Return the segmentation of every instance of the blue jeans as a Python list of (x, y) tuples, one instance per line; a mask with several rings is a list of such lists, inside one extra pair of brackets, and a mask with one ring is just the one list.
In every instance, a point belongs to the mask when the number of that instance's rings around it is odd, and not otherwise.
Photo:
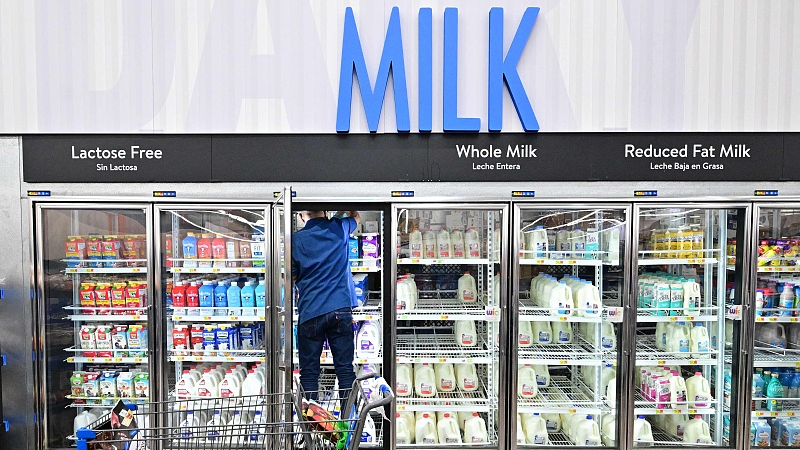
[(333, 355), (334, 366), (340, 389), (339, 394), (341, 399), (346, 399), (355, 380), (353, 361), (355, 349), (352, 312), (350, 308), (343, 308), (311, 319), (299, 324), (297, 332), (297, 346), (299, 355), (300, 377), (300, 382), (308, 400), (317, 400), (317, 392), (319, 390), (320, 362), (321, 353), (326, 337)]

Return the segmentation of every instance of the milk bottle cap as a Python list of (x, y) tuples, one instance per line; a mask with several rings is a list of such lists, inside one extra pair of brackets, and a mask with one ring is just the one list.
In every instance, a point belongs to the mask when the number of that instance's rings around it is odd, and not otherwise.
[(637, 415), (637, 418), (640, 419), (645, 419), (644, 415)]
[(191, 283), (190, 281), (190, 286), (196, 286), (196, 282), (192, 281)]
[(183, 285), (183, 282), (182, 281), (179, 281), (175, 282), (176, 287), (177, 286), (179, 286)]
[(698, 372), (700, 371), (694, 373), (696, 374), (693, 375), (698, 376), (702, 376), (702, 372)]

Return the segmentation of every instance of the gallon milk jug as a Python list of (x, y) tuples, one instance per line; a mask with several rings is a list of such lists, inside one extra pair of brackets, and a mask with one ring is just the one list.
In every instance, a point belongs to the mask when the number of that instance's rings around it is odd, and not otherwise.
[(702, 358), (708, 355), (709, 349), (709, 340), (708, 329), (699, 322), (691, 329), (690, 342), (690, 349), (692, 352), (692, 357), (697, 358)]
[(481, 258), (481, 241), (480, 236), (477, 230), (472, 227), (467, 229), (464, 238), (465, 244), (465, 248), (467, 252), (466, 257), (472, 259), (477, 259)]
[(552, 344), (552, 330), (549, 322), (533, 322), (533, 335), (534, 343), (539, 344)]
[(260, 395), (263, 393), (264, 385), (264, 380), (262, 376), (261, 372), (251, 368), (242, 386), (241, 392), (243, 396)]
[(573, 250), (572, 257), (576, 259), (585, 259), (586, 257), (585, 251), (586, 243), (586, 239), (584, 231), (580, 229), (576, 228), (570, 233), (570, 238)]
[(550, 383), (550, 375), (549, 370), (547, 365), (531, 365), (536, 375), (536, 380), (537, 386), (542, 387), (548, 387)]
[(666, 432), (671, 435), (680, 439), (684, 438), (686, 426), (688, 424), (689, 418), (686, 414), (677, 414), (675, 415), (666, 415), (665, 420), (663, 425)]
[(572, 296), (572, 290), (567, 285), (565, 281), (562, 281), (555, 285), (551, 289), (547, 307), (550, 307), (550, 314), (564, 317), (572, 315), (574, 312), (575, 305)]
[(461, 436), (457, 420), (448, 413), (444, 413), (442, 417), (437, 423), (437, 427), (439, 442), (441, 444), (462, 444)]
[(604, 262), (614, 265), (619, 264), (620, 244), (620, 231), (619, 227), (614, 227), (604, 231), (604, 250), (605, 252), (603, 258)]
[(455, 335), (457, 344), (464, 346), (475, 346), (477, 341), (477, 336), (475, 324), (474, 320), (463, 320), (459, 321), (455, 321)]
[(430, 445), (438, 444), (438, 437), (435, 423), (432, 414), (426, 413), (416, 418), (416, 424), (415, 441), (417, 444)]
[(680, 376), (679, 371), (673, 370), (669, 379), (670, 383), (670, 391), (671, 407), (674, 409), (682, 408), (686, 406), (687, 396), (686, 381)]
[(464, 238), (464, 234), (458, 229), (453, 229), (450, 234), (450, 240), (452, 248), (453, 254), (453, 258), (466, 258), (466, 251)]
[(565, 259), (570, 258), (572, 254), (571, 251), (570, 232), (567, 230), (559, 230), (556, 234), (556, 240), (557, 252), (555, 258), (558, 259)]
[(419, 259), (423, 258), (423, 241), (422, 234), (419, 230), (415, 228), (409, 234), (409, 258)]
[(686, 382), (687, 398), (688, 396), (689, 407), (704, 408), (709, 407), (711, 398), (711, 393), (709, 383), (703, 376), (701, 372), (695, 372), (694, 376), (690, 377)]
[(668, 352), (679, 353), (688, 353), (690, 349), (690, 338), (691, 334), (689, 328), (685, 322), (672, 323), (668, 329), (667, 349)]
[(227, 423), (222, 415), (220, 410), (215, 410), (213, 415), (211, 419), (207, 422), (206, 433), (206, 442), (215, 442), (223, 440), (222, 433), (225, 428)]
[(777, 323), (757, 323), (756, 328), (755, 337), (757, 346), (766, 346), (778, 348), (786, 348), (786, 337), (784, 325)]
[(396, 413), (396, 429), (395, 440), (398, 445), (408, 445), (412, 443), (412, 440), (407, 421), (401, 417), (400, 413)]
[(82, 413), (77, 414), (73, 422), (73, 429), (75, 433), (81, 428), (87, 428), (89, 425), (97, 420), (96, 416), (88, 411), (84, 410)]
[(427, 230), (422, 234), (423, 246), (423, 258), (430, 259), (435, 259), (437, 255), (437, 244), (436, 235), (432, 230)]
[(414, 365), (414, 383), (416, 395), (420, 397), (432, 397), (436, 395), (436, 377), (432, 365), (427, 363), (419, 363)]
[(668, 322), (657, 322), (656, 326), (655, 341), (655, 345), (657, 349), (664, 350), (666, 349), (667, 338), (668, 330), (670, 323)]
[(572, 339), (573, 332), (571, 323), (567, 322), (557, 321), (555, 322), (551, 322), (551, 327), (553, 334), (553, 342), (560, 344), (568, 344), (573, 342), (573, 337)]
[(691, 443), (713, 444), (708, 424), (702, 419), (700, 415), (696, 415), (686, 424), (684, 432), (684, 442)]
[(373, 358), (378, 356), (381, 348), (381, 335), (378, 324), (368, 321), (364, 321), (360, 328), (357, 336), (356, 353), (357, 358)]
[(484, 419), (480, 417), (478, 413), (473, 413), (471, 418), (465, 421), (464, 439), (467, 444), (482, 444), (488, 443), (488, 433)]
[(526, 438), (524, 430), (522, 423), (521, 415), (517, 413), (517, 434), (516, 438), (517, 440), (517, 445), (524, 445), (526, 442)]
[(361, 439), (361, 443), (375, 443), (377, 436), (376, 427), (374, 421), (369, 413), (366, 417), (362, 432)]
[(699, 309), (701, 302), (701, 298), (700, 285), (692, 278), (690, 278), (683, 283), (683, 314), (689, 316), (699, 314), (700, 310)]
[(616, 376), (607, 382), (605, 393), (608, 404), (614, 404), (616, 401), (616, 395), (617, 381)]
[(416, 285), (413, 279), (407, 276), (398, 278), (397, 285), (397, 310), (399, 311), (412, 310), (416, 308), (417, 294)]
[(468, 303), (473, 303), (477, 301), (477, 292), (475, 279), (471, 276), (469, 272), (465, 272), (464, 275), (459, 278), (458, 283), (458, 299), (463, 302)]
[(454, 368), (452, 363), (438, 363), (434, 365), (434, 371), (436, 378), (436, 386), (438, 391), (445, 392), (451, 392), (455, 390), (457, 383)]
[(546, 258), (548, 250), (547, 233), (545, 229), (541, 226), (537, 226), (532, 232), (528, 233), (528, 240), (527, 249), (532, 253), (528, 253), (526, 257), (531, 258)]
[(452, 258), (452, 247), (450, 238), (450, 234), (447, 230), (443, 228), (436, 236), (437, 254), (437, 258), (442, 259), (447, 259)]
[(531, 326), (531, 322), (525, 321), (520, 321), (519, 326), (518, 341), (519, 347), (530, 347), (533, 343), (533, 331)]
[(615, 351), (617, 343), (615, 329), (612, 323), (604, 322), (600, 324), (601, 334), (601, 345), (604, 350)]
[(415, 442), (416, 426), (416, 417), (414, 412), (406, 411), (399, 412), (400, 421), (404, 422), (408, 431), (410, 438), (410, 442)]
[(220, 397), (225, 398), (233, 397), (237, 397), (241, 395), (241, 381), (239, 378), (239, 374), (234, 373), (232, 369), (228, 369), (225, 377), (222, 381), (219, 388), (220, 392)]
[(528, 413), (526, 414), (522, 414), (522, 425), (525, 435), (527, 443), (535, 445), (544, 445), (549, 444), (548, 432), (545, 420), (537, 413)]
[(531, 365), (526, 364), (518, 367), (518, 395), (523, 398), (534, 398), (538, 393), (538, 386), (535, 371)]
[(211, 369), (206, 369), (202, 377), (197, 385), (197, 394), (199, 397), (210, 398), (215, 398), (219, 397), (219, 389), (218, 387), (219, 381), (215, 372), (212, 373)]
[(652, 445), (654, 441), (651, 425), (645, 418), (643, 415), (638, 415), (634, 421), (633, 436), (635, 446), (639, 446)]
[(786, 330), (788, 335), (787, 340), (788, 348), (796, 349), (800, 349), (800, 324), (796, 323), (788, 324), (788, 330)]
[(227, 433), (230, 437), (230, 442), (233, 444), (242, 444), (246, 442), (245, 437), (248, 427), (248, 417), (240, 411), (234, 411), (233, 416), (227, 427)]
[(601, 431), (603, 444), (608, 447), (613, 447), (615, 443), (616, 433), (616, 415), (612, 413), (608, 413), (601, 417)]
[(558, 433), (561, 429), (561, 424), (560, 415), (556, 413), (545, 413), (541, 415), (545, 420), (548, 433)]
[(602, 312), (602, 305), (598, 288), (587, 281), (582, 281), (576, 287), (574, 298), (574, 304), (576, 309), (577, 315), (587, 317), (599, 317)]
[(409, 364), (398, 364), (396, 369), (397, 371), (397, 376), (395, 392), (397, 396), (404, 397), (411, 396), (414, 383), (412, 366)]
[(585, 419), (573, 423), (571, 427), (572, 438), (576, 445), (581, 446), (597, 446), (601, 445), (601, 441), (598, 424), (593, 419), (592, 415), (587, 415)]
[(180, 437), (183, 439), (190, 439), (200, 437), (195, 435), (195, 433), (200, 431), (199, 430), (200, 423), (198, 419), (195, 415), (193, 411), (188, 411), (185, 420), (179, 425), (180, 433)]
[(468, 392), (476, 391), (478, 388), (478, 382), (476, 370), (474, 363), (457, 363), (455, 366), (456, 377), (459, 388), (463, 391)]

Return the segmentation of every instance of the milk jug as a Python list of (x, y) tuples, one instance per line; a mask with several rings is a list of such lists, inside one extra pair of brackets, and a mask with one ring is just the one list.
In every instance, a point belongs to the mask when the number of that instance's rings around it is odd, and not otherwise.
[(456, 386), (456, 378), (454, 368), (452, 363), (438, 363), (434, 365), (434, 371), (436, 378), (436, 386), (438, 391), (445, 392), (451, 392), (455, 390)]
[(222, 381), (219, 388), (220, 393), (220, 397), (224, 398), (233, 397), (237, 397), (241, 395), (241, 381), (239, 378), (239, 374), (235, 374), (232, 369), (228, 369), (225, 377)]
[(776, 348), (786, 348), (786, 337), (784, 325), (777, 323), (756, 323), (756, 333), (755, 331), (756, 346), (764, 346), (764, 345)]
[(408, 431), (410, 438), (410, 442), (415, 442), (416, 426), (416, 417), (414, 412), (406, 411), (402, 411), (398, 413), (399, 417), (399, 421), (404, 422)]
[(435, 259), (437, 255), (437, 244), (436, 235), (432, 230), (427, 230), (422, 234), (423, 248), (423, 258), (430, 259)]
[(601, 336), (601, 345), (604, 350), (612, 351), (616, 351), (616, 336), (615, 329), (612, 323), (604, 322), (600, 324)]
[(198, 419), (195, 415), (193, 411), (188, 411), (185, 420), (179, 425), (180, 433), (180, 437), (183, 439), (190, 439), (195, 437), (195, 432), (199, 430), (200, 423)]
[(679, 322), (676, 324), (674, 323), (669, 326), (668, 331), (667, 347), (666, 349), (668, 352), (679, 353), (679, 352), (688, 353), (690, 349), (690, 330), (685, 322)]
[(688, 416), (683, 414), (676, 414), (674, 415), (668, 415), (665, 417), (664, 428), (667, 433), (680, 439), (684, 438), (686, 426), (689, 420)]
[(539, 344), (552, 344), (552, 330), (549, 322), (533, 322), (533, 335), (534, 343)]
[(638, 415), (634, 421), (633, 436), (635, 446), (650, 445), (655, 441), (652, 432), (650, 424), (643, 415)]
[(463, 320), (459, 321), (455, 321), (455, 335), (457, 343), (462, 346), (475, 346), (477, 341), (477, 336), (475, 324), (474, 320)]
[(522, 423), (521, 415), (517, 413), (517, 434), (516, 438), (518, 447), (520, 445), (524, 445), (526, 442), (526, 438), (524, 430)]
[(223, 439), (220, 439), (223, 431), (226, 425), (226, 421), (222, 415), (220, 410), (215, 410), (213, 415), (211, 419), (207, 422), (206, 433), (206, 442), (215, 442)]
[(461, 436), (457, 420), (448, 413), (444, 413), (442, 417), (437, 424), (438, 436), (440, 444), (462, 444)]
[(476, 411), (465, 423), (464, 437), (467, 444), (473, 444), (488, 443), (488, 433), (484, 419), (480, 417)]
[(528, 413), (526, 414), (522, 414), (522, 425), (525, 435), (527, 443), (535, 445), (544, 445), (549, 444), (548, 432), (545, 420), (537, 413)]
[(683, 314), (688, 316), (700, 314), (699, 308), (701, 304), (701, 293), (699, 284), (692, 278), (691, 278), (682, 283), (683, 291)]
[(606, 400), (609, 405), (613, 405), (616, 401), (616, 395), (617, 381), (616, 376), (609, 381), (606, 386), (605, 394), (606, 396)]
[(87, 428), (90, 424), (94, 422), (98, 419), (95, 415), (88, 411), (84, 410), (82, 413), (77, 414), (73, 422), (73, 429), (75, 434), (81, 428)]
[(561, 422), (560, 415), (556, 413), (545, 413), (541, 415), (545, 420), (548, 433), (558, 433), (561, 429)]
[(570, 258), (572, 254), (571, 251), (570, 232), (567, 230), (559, 230), (556, 234), (556, 244), (557, 248), (556, 259), (565, 259)]
[(399, 311), (415, 309), (418, 297), (415, 281), (410, 276), (403, 276), (398, 279), (397, 284), (397, 308)]
[(538, 386), (536, 377), (536, 373), (532, 366), (527, 364), (518, 367), (518, 395), (523, 398), (534, 398), (538, 393)]
[(545, 229), (541, 226), (537, 226), (532, 232), (528, 233), (528, 241), (527, 248), (530, 252), (527, 257), (532, 258), (546, 258), (548, 250), (547, 233)]
[(241, 392), (243, 396), (260, 395), (263, 393), (264, 387), (264, 379), (261, 372), (251, 368), (242, 386)]
[(450, 234), (447, 230), (443, 228), (436, 236), (437, 254), (437, 258), (441, 259), (445, 259), (452, 258), (452, 247), (450, 238)]
[(458, 385), (461, 390), (467, 392), (471, 392), (478, 389), (478, 383), (476, 369), (474, 363), (456, 363), (455, 368), (456, 376)]
[(420, 417), (416, 417), (416, 424), (415, 441), (417, 444), (430, 445), (438, 444), (438, 437), (435, 422), (430, 413), (425, 413)]
[(587, 317), (599, 317), (602, 312), (602, 303), (600, 299), (599, 289), (588, 282), (580, 282), (576, 287), (574, 298), (574, 304), (576, 309), (577, 315)]
[(536, 375), (536, 384), (540, 387), (548, 387), (550, 383), (550, 375), (549, 370), (547, 365), (531, 365)]
[(396, 429), (395, 440), (398, 445), (408, 445), (412, 443), (412, 438), (409, 429), (409, 425), (406, 420), (401, 417), (400, 413), (396, 413)]
[(450, 233), (450, 240), (452, 248), (453, 258), (466, 258), (466, 253), (464, 237), (463, 233), (459, 230), (455, 229)]
[(656, 348), (661, 350), (665, 350), (668, 336), (667, 337), (668, 330), (670, 323), (668, 322), (656, 322), (655, 344)]
[(459, 278), (458, 283), (458, 299), (463, 302), (468, 303), (473, 303), (477, 301), (477, 292), (475, 279), (468, 273), (470, 272), (465, 272), (464, 275)]
[(377, 434), (376, 427), (371, 415), (367, 414), (364, 425), (362, 430), (361, 441), (363, 443), (376, 443)]
[(420, 397), (433, 397), (437, 394), (436, 387), (436, 377), (432, 366), (427, 363), (419, 363), (414, 365), (414, 383), (416, 395)]
[(572, 290), (567, 285), (565, 281), (561, 281), (556, 285), (551, 288), (547, 306), (550, 308), (550, 314), (564, 317), (572, 315), (574, 312), (575, 305), (572, 296)]
[(701, 358), (708, 355), (709, 349), (709, 338), (707, 329), (702, 323), (698, 322), (691, 330), (690, 341), (690, 345), (692, 353), (692, 357), (697, 358)]
[(580, 228), (575, 228), (570, 234), (570, 238), (573, 250), (572, 257), (576, 259), (585, 259), (586, 257), (585, 251), (586, 243), (586, 238), (584, 232)]
[(685, 427), (684, 434), (684, 442), (691, 443), (713, 444), (708, 424), (703, 420), (700, 415), (696, 415), (693, 419), (689, 420)]
[(219, 397), (219, 389), (218, 387), (219, 381), (215, 373), (208, 369), (207, 368), (197, 385), (197, 396), (201, 397), (212, 398)]
[(616, 380), (616, 371), (612, 364), (606, 364), (604, 368), (601, 370), (600, 377), (600, 392), (603, 394), (607, 393), (608, 387), (612, 380)]
[(593, 420), (591, 415), (587, 415), (585, 419), (578, 421), (571, 426), (571, 430), (573, 440), (577, 446), (601, 446), (601, 441), (598, 424)]
[(378, 324), (369, 321), (364, 321), (360, 328), (357, 336), (356, 353), (357, 358), (373, 358), (378, 356), (381, 348), (381, 335)]
[(396, 368), (397, 372), (397, 377), (395, 391), (396, 395), (402, 397), (412, 396), (412, 388), (414, 385), (414, 381), (412, 367), (410, 364), (398, 364)]
[(701, 372), (695, 372), (694, 376), (690, 377), (686, 382), (686, 388), (689, 405), (690, 407), (701, 408), (709, 407), (711, 397), (711, 393), (709, 383), (703, 376)]
[(467, 229), (464, 237), (467, 254), (466, 257), (472, 259), (479, 259), (481, 256), (481, 241), (480, 236), (477, 231), (472, 227)]
[(519, 347), (530, 347), (533, 343), (533, 331), (531, 326), (531, 322), (525, 321), (520, 321), (519, 326), (518, 341)]
[(410, 258), (419, 259), (423, 258), (423, 239), (422, 234), (419, 230), (415, 228), (409, 234), (409, 248)]
[(605, 253), (603, 258), (604, 262), (614, 265), (619, 264), (620, 243), (620, 231), (619, 227), (613, 227), (604, 232), (605, 241), (604, 244), (604, 249)]
[(686, 382), (680, 375), (678, 371), (671, 371), (670, 384), (670, 390), (671, 406), (674, 410), (686, 406), (687, 396)]
[(571, 323), (564, 321), (557, 321), (555, 322), (551, 322), (551, 327), (553, 334), (553, 342), (560, 344), (569, 344), (573, 342), (573, 332)]
[(615, 443), (616, 433), (616, 415), (612, 413), (609, 413), (601, 416), (601, 431), (603, 444), (608, 447), (613, 447)]

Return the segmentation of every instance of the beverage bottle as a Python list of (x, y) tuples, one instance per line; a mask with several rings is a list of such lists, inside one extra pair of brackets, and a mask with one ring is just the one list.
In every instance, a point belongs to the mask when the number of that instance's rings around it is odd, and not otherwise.
[(207, 422), (206, 442), (214, 442), (221, 441), (221, 437), (222, 433), (226, 426), (226, 422), (222, 415), (220, 410), (215, 410), (212, 419)]
[(414, 381), (415, 391), (418, 397), (435, 397), (437, 392), (436, 387), (436, 377), (432, 365), (425, 363), (419, 363), (414, 365)]
[(190, 285), (186, 289), (186, 297), (187, 315), (200, 315), (199, 302), (199, 289), (196, 282), (190, 282)]
[(665, 242), (668, 246), (668, 259), (677, 259), (680, 254), (679, 249), (678, 232), (678, 228), (668, 228), (665, 234)]
[(212, 316), (214, 313), (213, 306), (214, 292), (214, 288), (211, 281), (205, 280), (202, 283), (202, 284), (198, 290), (199, 296), (200, 315), (205, 316)]
[(416, 259), (423, 258), (423, 242), (422, 233), (415, 227), (409, 234), (409, 246), (410, 258), (414, 258)]
[(793, 398), (793, 402), (795, 409), (800, 403), (800, 369), (795, 369), (794, 375), (793, 375), (789, 390), (789, 394), (788, 397)]
[(452, 246), (453, 258), (466, 258), (466, 249), (465, 244), (464, 235), (459, 229), (453, 229), (450, 234), (450, 241)]
[(752, 397), (751, 408), (754, 412), (763, 409), (763, 403), (761, 399), (756, 399), (764, 397), (764, 381), (762, 377), (761, 369), (757, 369), (753, 376), (752, 387)]
[(422, 239), (423, 243), (423, 257), (427, 259), (435, 259), (437, 256), (437, 242), (436, 235), (432, 230), (428, 230), (423, 233)]
[(221, 235), (217, 234), (211, 242), (211, 246), (212, 258), (214, 259), (213, 266), (217, 268), (226, 267), (226, 239)]
[(468, 303), (473, 303), (477, 301), (477, 292), (475, 279), (474, 279), (467, 270), (463, 276), (459, 278), (458, 283), (458, 299), (463, 302)]
[(197, 267), (204, 268), (208, 268), (212, 267), (212, 252), (211, 243), (212, 239), (210, 234), (202, 234), (200, 239), (197, 242)]
[(437, 425), (439, 444), (462, 444), (461, 436), (457, 420), (453, 417), (449, 413), (445, 412), (440, 420), (439, 419)]
[(217, 285), (214, 290), (214, 315), (227, 315), (228, 310), (227, 295), (228, 287), (227, 289), (226, 283), (221, 281)]
[(703, 248), (704, 244), (704, 239), (703, 230), (699, 224), (691, 224), (692, 236), (692, 243), (693, 257), (698, 258), (703, 258), (704, 256)]
[(249, 433), (250, 443), (262, 444), (268, 431), (266, 427), (266, 421), (262, 414), (262, 410), (256, 410), (253, 421), (251, 423)]
[(450, 234), (447, 230), (443, 228), (437, 235), (436, 239), (437, 253), (437, 258), (442, 259), (447, 259), (452, 258), (453, 254), (452, 251), (452, 247), (450, 238)]
[(534, 398), (538, 393), (537, 374), (530, 364), (520, 365), (518, 369), (518, 395), (523, 398)]
[(711, 391), (708, 381), (703, 376), (701, 372), (695, 372), (694, 376), (690, 377), (686, 382), (687, 395), (689, 404), (689, 407), (701, 408), (705, 408), (709, 406), (711, 398)]
[(411, 396), (412, 394), (414, 383), (413, 370), (410, 364), (398, 364), (396, 368), (397, 373), (396, 376), (396, 384), (395, 389), (397, 396), (404, 397)]
[(408, 445), (412, 443), (412, 438), (407, 420), (404, 419), (399, 412), (396, 415), (396, 426), (395, 441), (397, 445)]
[(783, 397), (785, 398), (789, 397), (789, 391), (790, 387), (794, 374), (792, 370), (788, 368), (781, 368), (778, 374), (778, 378), (783, 388)]
[(699, 443), (706, 444), (713, 444), (708, 424), (702, 419), (700, 415), (696, 415), (686, 423), (684, 430), (684, 442), (695, 444)]
[(241, 295), (242, 315), (255, 315), (253, 309), (255, 306), (255, 290), (250, 281), (246, 281), (243, 288), (241, 290)]
[(457, 386), (455, 371), (452, 363), (438, 363), (434, 365), (434, 370), (436, 378), (437, 390), (443, 392), (453, 392)]
[(783, 404), (782, 400), (783, 396), (783, 387), (778, 378), (778, 373), (772, 373), (771, 378), (766, 390), (767, 404), (767, 410), (772, 411), (781, 411)]
[(415, 426), (416, 430), (415, 435), (415, 441), (417, 444), (428, 445), (436, 445), (439, 441), (435, 422), (430, 413), (424, 413), (419, 417), (417, 417)]
[(566, 259), (572, 257), (571, 247), (572, 247), (570, 239), (570, 232), (566, 230), (559, 230), (556, 234), (556, 240), (557, 252), (554, 259)]
[(573, 258), (578, 259), (585, 259), (586, 257), (585, 251), (586, 245), (586, 237), (584, 231), (576, 227), (570, 234), (570, 238), (573, 250)]
[(529, 257), (534, 258), (546, 258), (548, 253), (548, 239), (546, 230), (541, 226), (537, 226), (529, 235), (528, 250), (532, 253), (528, 253)]
[(230, 286), (227, 290), (226, 297), (228, 308), (227, 312), (223, 311), (221, 313), (225, 315), (236, 316), (241, 315), (241, 290), (238, 285), (237, 281), (232, 281)]
[(225, 257), (227, 260), (226, 267), (239, 267), (239, 261), (235, 260), (239, 258), (239, 245), (237, 241), (233, 239), (227, 239), (225, 242)]
[(186, 314), (186, 287), (181, 281), (177, 281), (173, 287), (171, 292), (174, 315), (180, 316)]
[(549, 441), (547, 426), (545, 419), (538, 413), (530, 413), (526, 414), (522, 414), (522, 426), (527, 443), (535, 445), (547, 445)]
[(784, 284), (783, 289), (780, 296), (778, 308), (780, 309), (777, 315), (782, 316), (792, 316), (792, 312), (794, 308), (795, 296), (794, 288), (792, 284), (788, 282)]
[(197, 268), (197, 239), (193, 232), (188, 232), (186, 237), (182, 240), (183, 254), (183, 267), (188, 268)]
[(488, 434), (485, 422), (483, 418), (482, 419), (476, 411), (470, 419), (466, 420), (464, 427), (464, 433), (466, 444), (475, 444), (488, 443)]
[(689, 259), (693, 257), (692, 244), (692, 236), (691, 231), (688, 226), (682, 226), (678, 228), (677, 237), (678, 245), (679, 249), (678, 258)]
[(467, 252), (466, 257), (472, 259), (477, 259), (481, 258), (482, 249), (481, 248), (481, 241), (480, 236), (477, 230), (473, 227), (469, 227), (466, 232), (464, 238)]
[(709, 349), (709, 337), (707, 329), (698, 321), (692, 329), (691, 328), (690, 343), (693, 358), (701, 358), (708, 355)]
[(255, 305), (258, 309), (254, 311), (253, 315), (261, 315), (264, 310), (266, 306), (265, 291), (265, 279), (261, 279), (255, 289)]
[(634, 438), (634, 446), (641, 445), (641, 443), (653, 443), (654, 439), (651, 428), (650, 424), (643, 415), (638, 415), (634, 422), (633, 436)]

